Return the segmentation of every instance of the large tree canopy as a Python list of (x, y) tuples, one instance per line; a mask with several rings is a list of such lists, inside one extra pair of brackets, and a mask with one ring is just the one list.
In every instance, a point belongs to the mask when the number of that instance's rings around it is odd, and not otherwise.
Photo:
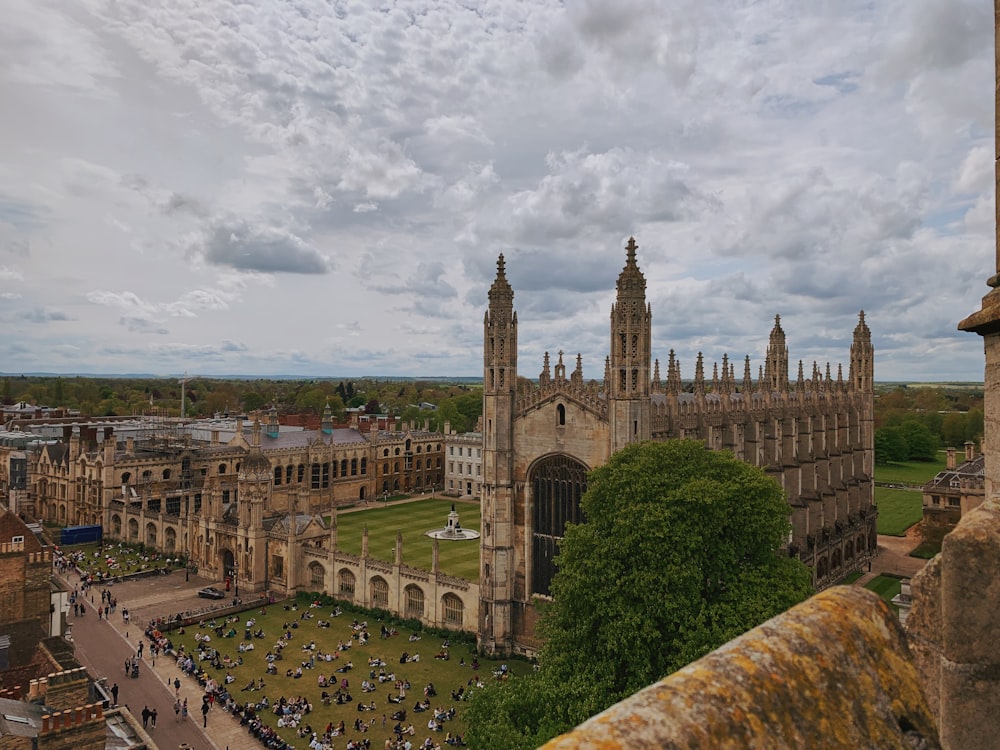
[(558, 570), (552, 585), (553, 600), (544, 610), (540, 630), (545, 642), (540, 655), (541, 668), (536, 675), (475, 697), (469, 720), (475, 747), (498, 747), (489, 737), (503, 737), (507, 748), (512, 734), (525, 738), (524, 747), (531, 747), (685, 665), (810, 595), (810, 571), (800, 562), (779, 553), (789, 534), (789, 510), (780, 486), (759, 469), (693, 441), (633, 444), (591, 473), (582, 503), (584, 523), (568, 527), (557, 558)]

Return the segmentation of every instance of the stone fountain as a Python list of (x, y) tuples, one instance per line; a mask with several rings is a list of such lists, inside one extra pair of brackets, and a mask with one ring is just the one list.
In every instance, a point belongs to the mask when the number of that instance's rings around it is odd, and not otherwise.
[(426, 531), (426, 535), (435, 539), (448, 540), (470, 540), (479, 538), (481, 534), (477, 531), (462, 528), (459, 519), (459, 515), (453, 503), (447, 518), (447, 522), (445, 527)]

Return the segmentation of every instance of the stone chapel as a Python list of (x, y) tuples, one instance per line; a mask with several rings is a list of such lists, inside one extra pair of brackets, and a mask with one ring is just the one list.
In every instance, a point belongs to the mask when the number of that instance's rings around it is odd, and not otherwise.
[(654, 360), (651, 333), (652, 310), (646, 299), (646, 281), (636, 261), (637, 242), (630, 238), (610, 315), (610, 347), (602, 381), (584, 380), (580, 355), (569, 374), (561, 354), (553, 367), (546, 352), (537, 383), (518, 376), (517, 348), (518, 320), (502, 253), (490, 291), (484, 321), (483, 475), (479, 643), (488, 653), (532, 652), (540, 645), (534, 634), (538, 600), (548, 596), (558, 542), (568, 522), (580, 522), (580, 498), (586, 489), (587, 473), (630, 442), (692, 438), (763, 468), (781, 484), (788, 499), (792, 529), (786, 552), (810, 566), (817, 589), (830, 585), (862, 566), (877, 551), (876, 512), (873, 496), (873, 401), (874, 351), (863, 311), (854, 330), (847, 379), (839, 365), (835, 376), (814, 363), (807, 379), (800, 360), (796, 380), (789, 379), (789, 354), (779, 317), (775, 319), (764, 362), (754, 380), (748, 355), (739, 380), (727, 354), (708, 380), (699, 353), (693, 379), (685, 382), (673, 350), (669, 352), (666, 380), (661, 381), (659, 359)]

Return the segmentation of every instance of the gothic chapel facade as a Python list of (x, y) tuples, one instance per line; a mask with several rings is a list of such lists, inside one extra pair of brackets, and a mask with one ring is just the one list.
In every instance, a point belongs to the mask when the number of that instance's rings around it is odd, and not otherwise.
[(836, 378), (814, 364), (808, 380), (800, 361), (796, 381), (789, 381), (788, 351), (779, 318), (771, 331), (765, 363), (753, 381), (747, 356), (741, 382), (726, 354), (707, 381), (699, 353), (692, 385), (684, 386), (674, 352), (670, 351), (666, 381), (661, 382), (659, 362), (652, 359), (651, 309), (646, 300), (646, 281), (636, 262), (637, 244), (630, 238), (611, 313), (611, 341), (603, 381), (584, 382), (580, 355), (568, 376), (561, 352), (554, 367), (546, 354), (537, 385), (517, 376), (517, 317), (501, 254), (484, 321), (484, 434), (479, 642), (489, 652), (532, 652), (539, 646), (535, 633), (538, 599), (548, 597), (557, 546), (567, 523), (581, 521), (579, 500), (586, 488), (586, 474), (630, 442), (684, 438), (701, 440), (712, 449), (731, 451), (739, 459), (761, 467), (782, 485), (790, 506), (792, 532), (787, 551), (811, 567), (816, 587), (828, 586), (862, 565), (877, 551), (876, 513), (873, 498), (873, 348), (863, 312), (854, 331), (847, 381), (838, 365)]

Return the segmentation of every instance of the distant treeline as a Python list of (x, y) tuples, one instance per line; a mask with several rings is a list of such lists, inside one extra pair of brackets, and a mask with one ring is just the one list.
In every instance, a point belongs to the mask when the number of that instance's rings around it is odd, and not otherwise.
[[(364, 407), (368, 413), (392, 413), (400, 419), (421, 424), (427, 419), (433, 429), (441, 429), (446, 420), (458, 432), (474, 430), (482, 409), (482, 391), (479, 385), (451, 381), (413, 380), (406, 381), (394, 378), (281, 380), (277, 379), (220, 379), (189, 376), (184, 386), (185, 414), (190, 417), (209, 417), (218, 414), (246, 414), (274, 406), (280, 413), (321, 414), (328, 404), (337, 419), (343, 419), (348, 407)], [(43, 406), (77, 409), (85, 416), (181, 415), (181, 381), (176, 378), (53, 376), (0, 376), (0, 397), (5, 405), (21, 402)]]
[(961, 449), (966, 441), (976, 442), (978, 453), (984, 430), (983, 387), (979, 385), (946, 384), (941, 386), (908, 387), (903, 385), (885, 389), (875, 395), (875, 461), (881, 463), (914, 460), (931, 461), (941, 447), (955, 447)]

